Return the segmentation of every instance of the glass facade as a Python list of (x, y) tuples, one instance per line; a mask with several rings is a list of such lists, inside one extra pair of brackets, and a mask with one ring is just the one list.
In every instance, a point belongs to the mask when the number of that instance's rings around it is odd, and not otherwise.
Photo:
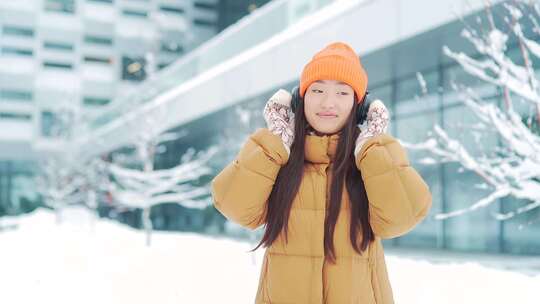
[(132, 81), (143, 81), (146, 77), (146, 73), (145, 68), (146, 62), (145, 58), (141, 57), (132, 57), (122, 56), (122, 79)]
[[(452, 211), (468, 207), (491, 193), (488, 189), (482, 189), (483, 180), (476, 174), (463, 168), (457, 163), (447, 163), (435, 165), (423, 165), (418, 162), (428, 156), (427, 152), (409, 149), (408, 154), (413, 165), (428, 183), (433, 195), (433, 205), (430, 215), (410, 233), (404, 236), (382, 242), (392, 246), (408, 246), (447, 249), (461, 251), (496, 252), (530, 254), (540, 254), (540, 224), (540, 210), (538, 209), (505, 221), (496, 220), (493, 214), (511, 211), (528, 203), (511, 197), (498, 200), (486, 208), (481, 208), (463, 215), (442, 220), (435, 219), (433, 215)], [(501, 140), (495, 132), (482, 132), (482, 137), (471, 129), (478, 119), (469, 109), (461, 103), (459, 97), (452, 89), (453, 82), (475, 87), (486, 102), (501, 103), (503, 98), (495, 86), (487, 85), (464, 71), (460, 65), (455, 63), (436, 66), (421, 73), (423, 82), (416, 73), (389, 80), (380, 85), (374, 84), (369, 94), (381, 98), (392, 112), (391, 133), (406, 142), (413, 143), (424, 141), (435, 124), (441, 126), (451, 137), (460, 141), (472, 155), (479, 156), (501, 145)], [(516, 62), (519, 61), (518, 45), (513, 45), (506, 54)], [(524, 115), (531, 112), (523, 111)], [(369, 55), (364, 60), (369, 61)]]
[(35, 209), (41, 204), (35, 190), (34, 175), (36, 166), (33, 162), (23, 161), (0, 161), (0, 203), (0, 216), (5, 215), (14, 215), (23, 212), (29, 212)]
[[(453, 211), (467, 207), (490, 194), (490, 189), (483, 188), (483, 180), (476, 173), (466, 170), (456, 163), (424, 164), (420, 161), (432, 156), (426, 151), (407, 149), (412, 164), (429, 185), (433, 196), (433, 205), (428, 217), (409, 233), (401, 237), (383, 240), (386, 246), (425, 248), (470, 252), (540, 254), (540, 208), (506, 221), (497, 220), (493, 214), (511, 211), (527, 203), (510, 197), (498, 200), (487, 207), (443, 220), (436, 219), (434, 215)], [(382, 99), (391, 112), (390, 132), (404, 142), (415, 143), (426, 141), (435, 124), (441, 126), (451, 137), (459, 140), (473, 156), (479, 156), (503, 144), (496, 132), (483, 132), (481, 136), (472, 130), (472, 125), (477, 123), (477, 118), (461, 101), (452, 87), (453, 82), (475, 87), (486, 102), (501, 103), (503, 98), (497, 87), (488, 85), (469, 75), (456, 63), (441, 62), (433, 67), (428, 67), (417, 72), (404, 73), (369, 84), (370, 97)], [(216, 144), (225, 149), (212, 162), (216, 173), (232, 160), (247, 137), (256, 128), (265, 126), (261, 111), (265, 102), (274, 92), (270, 91), (184, 126), (180, 129), (192, 134), (181, 142), (190, 143), (201, 140), (207, 145)], [(171, 144), (170, 149), (156, 160), (165, 167), (170, 166), (176, 161), (181, 144)], [(363, 56), (369, 74), (371, 65), (378, 53)], [(290, 91), (297, 81), (281, 87)], [(512, 45), (507, 54), (517, 54), (514, 50), (518, 45)], [(401, 48), (400, 44), (390, 47)]]
[(75, 13), (75, 1), (73, 0), (45, 0), (44, 5), (44, 9), (47, 11), (56, 12), (67, 13), (71, 14)]
[(32, 101), (33, 97), (33, 93), (29, 91), (21, 90), (9, 90), (3, 89), (5, 90), (0, 90), (0, 99), (4, 100), (17, 101), (29, 102)]
[(3, 35), (12, 36), (34, 37), (34, 30), (30, 28), (26, 27), (14, 26), (8, 25), (4, 25), (2, 29), (2, 33)]

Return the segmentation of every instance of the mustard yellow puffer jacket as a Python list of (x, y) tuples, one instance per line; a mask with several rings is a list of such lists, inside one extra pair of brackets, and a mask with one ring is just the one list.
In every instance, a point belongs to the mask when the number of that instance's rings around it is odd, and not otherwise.
[[(320, 136), (311, 133), (305, 137), (305, 173), (298, 193), (293, 203), (289, 220), (288, 244), (281, 236), (265, 251), (255, 303), (290, 304), (387, 304), (394, 303), (392, 288), (389, 281), (381, 239), (398, 237), (410, 231), (425, 218), (431, 208), (432, 198), (428, 185), (410, 164), (405, 149), (390, 134), (381, 134), (369, 139), (363, 146), (356, 159), (356, 165), (361, 172), (368, 196), (370, 224), (376, 238), (361, 255), (354, 251), (349, 239), (350, 205), (347, 191), (343, 191), (343, 199), (334, 234), (334, 244), (336, 255), (336, 264), (326, 263), (324, 257), (324, 224), (326, 201), (326, 193), (330, 188), (332, 164), (339, 138), (338, 134)], [(288, 161), (288, 155), (279, 137), (270, 132), (267, 128), (260, 128), (249, 136), (234, 160), (229, 164), (212, 180), (211, 187), (215, 207), (228, 219), (250, 229), (255, 229), (264, 223), (265, 206), (280, 168)]]

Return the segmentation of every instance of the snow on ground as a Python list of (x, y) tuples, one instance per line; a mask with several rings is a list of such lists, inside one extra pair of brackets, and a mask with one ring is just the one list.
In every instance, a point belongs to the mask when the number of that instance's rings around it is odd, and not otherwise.
[[(24, 303), (131, 303), (252, 303), (255, 295), (263, 252), (260, 248), (254, 255), (247, 252), (254, 244), (187, 233), (154, 232), (151, 247), (145, 247), (145, 236), (142, 232), (106, 219), (98, 219), (93, 226), (88, 213), (82, 209), (70, 209), (65, 212), (63, 224), (56, 225), (54, 213), (40, 208), (34, 213), (17, 218), (18, 228), (0, 231), (0, 302), (13, 304)], [(397, 304), (491, 303), (538, 303), (537, 291), (540, 286), (540, 274), (529, 275), (482, 266), (471, 262), (452, 262), (432, 264), (425, 259), (399, 257), (386, 251), (389, 274)]]

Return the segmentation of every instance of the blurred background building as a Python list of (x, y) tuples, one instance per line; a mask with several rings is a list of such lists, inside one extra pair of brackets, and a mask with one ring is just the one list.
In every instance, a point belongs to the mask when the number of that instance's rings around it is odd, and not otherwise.
[[(160, 130), (184, 134), (178, 140), (165, 143), (166, 150), (156, 156), (156, 168), (167, 168), (177, 164), (180, 156), (191, 146), (199, 149), (218, 144), (222, 150), (212, 162), (216, 173), (232, 160), (249, 133), (264, 125), (262, 109), (267, 99), (279, 88), (291, 89), (297, 84), (303, 67), (317, 50), (333, 40), (346, 41), (356, 50), (368, 72), (370, 94), (383, 100), (392, 113), (391, 134), (408, 142), (422, 142), (435, 123), (447, 128), (457, 121), (473, 123), (475, 117), (464, 107), (451, 87), (452, 80), (474, 86), (481, 96), (496, 103), (502, 102), (502, 92), (468, 75), (461, 66), (443, 53), (443, 45), (478, 57), (473, 47), (460, 34), (464, 25), (455, 12), (467, 12), (464, 20), (472, 24), (483, 12), (484, 1), (420, 1), (389, 0), (357, 1), (276, 0), (263, 5), (265, 1), (200, 1), (88, 0), (84, 1), (15, 1), (1, 4), (0, 111), (0, 205), (6, 212), (14, 212), (21, 201), (35, 199), (31, 181), (33, 161), (41, 151), (54, 148), (54, 111), (48, 110), (61, 102), (78, 103), (85, 109), (86, 127), (74, 139), (84, 150), (83, 158), (128, 153), (134, 133), (141, 132), (136, 122), (149, 117), (158, 118)], [(520, 230), (520, 225), (540, 215), (538, 210), (511, 221), (496, 221), (491, 213), (509, 211), (521, 203), (505, 198), (487, 208), (443, 221), (428, 218), (407, 236), (384, 241), (385, 245), (463, 251), (530, 254), (540, 254), (539, 227), (536, 223)], [(432, 213), (447, 212), (469, 205), (485, 195), (487, 191), (471, 187), (480, 180), (473, 172), (462, 172), (453, 164), (423, 165), (415, 161), (427, 155), (411, 150), (409, 156), (413, 164), (430, 185), (434, 199)], [(165, 204), (152, 210), (156, 229), (204, 231), (208, 225), (218, 223), (223, 229), (225, 220), (210, 207), (202, 211), (189, 210), (174, 204)], [(447, 131), (465, 142), (474, 143), (474, 137), (465, 129), (452, 130)], [(510, 41), (507, 55), (519, 62), (520, 51), (517, 43)], [(119, 218), (132, 226), (141, 226), (136, 215), (128, 212)], [(495, 13), (504, 10), (501, 1), (493, 1)], [(527, 109), (519, 109), (526, 119)], [(490, 138), (496, 144), (499, 138)]]
[(149, 74), (157, 72), (210, 39), (225, 28), (267, 1), (195, 0), (23, 0), (23, 1), (0, 1), (0, 209), (7, 213), (15, 213), (24, 205), (37, 198), (31, 177), (36, 166), (35, 160), (41, 153), (58, 148), (56, 139), (62, 136), (63, 122), (58, 116), (58, 109), (67, 106), (76, 106), (86, 121), (106, 110), (113, 100), (133, 93)]

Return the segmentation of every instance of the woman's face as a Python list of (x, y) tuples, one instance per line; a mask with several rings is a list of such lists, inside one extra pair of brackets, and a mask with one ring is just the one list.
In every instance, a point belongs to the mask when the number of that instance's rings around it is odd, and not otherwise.
[(349, 114), (354, 104), (354, 91), (352, 87), (345, 83), (335, 80), (317, 80), (310, 85), (307, 89), (304, 96), (304, 110), (307, 121), (315, 130), (321, 133), (328, 134), (335, 133), (342, 129), (346, 122)]

